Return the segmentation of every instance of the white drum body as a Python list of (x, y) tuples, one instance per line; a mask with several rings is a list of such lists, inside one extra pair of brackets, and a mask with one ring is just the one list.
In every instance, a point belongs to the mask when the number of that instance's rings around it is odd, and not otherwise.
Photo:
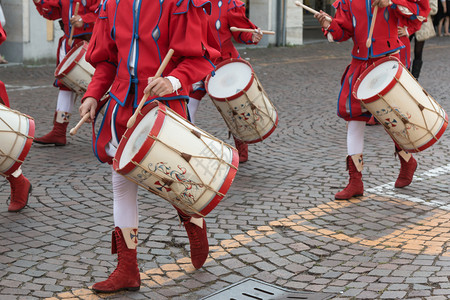
[(265, 92), (253, 71), (252, 67), (247, 61), (240, 59), (229, 59), (218, 64), (214, 76), (208, 75), (205, 81), (205, 88), (213, 102), (224, 119), (231, 133), (240, 140), (246, 143), (255, 143), (263, 140), (269, 136), (275, 129), (278, 123), (278, 113)]
[(55, 77), (59, 80), (63, 82), (65, 86), (66, 86), (76, 93), (81, 96), (85, 93), (95, 71), (95, 68), (89, 63), (85, 60), (85, 56), (88, 46), (88, 42), (84, 41), (79, 43), (71, 49), (57, 67), (55, 71)]
[(353, 89), (353, 94), (367, 109), (384, 127), (398, 145), (404, 150), (410, 152), (417, 152), (425, 150), (436, 142), (443, 134), (448, 124), (448, 117), (444, 110), (420, 85), (412, 75), (404, 67), (399, 60), (393, 57), (387, 57), (377, 61), (364, 71), (358, 79)]
[(34, 119), (26, 115), (0, 104), (0, 141), (1, 139), (0, 148), (0, 173), (4, 175), (9, 175), (15, 171), (22, 164), (30, 149), (33, 140), (35, 129)]
[(155, 194), (159, 195), (189, 215), (199, 217), (207, 215), (224, 197), (232, 183), (238, 169), (238, 157), (237, 150), (198, 128), (158, 101), (154, 101), (143, 108), (133, 126), (126, 131), (119, 144), (118, 150), (113, 161), (113, 168), (119, 173)]

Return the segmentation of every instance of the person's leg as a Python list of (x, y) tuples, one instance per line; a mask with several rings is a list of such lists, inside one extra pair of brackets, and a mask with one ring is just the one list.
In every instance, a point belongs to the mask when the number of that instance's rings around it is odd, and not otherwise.
[(118, 253), (118, 263), (116, 268), (107, 280), (94, 284), (92, 289), (97, 292), (101, 292), (110, 293), (122, 290), (131, 290), (135, 291), (140, 289), (140, 275), (137, 261), (138, 227), (138, 210), (137, 197), (138, 185), (127, 179), (113, 170), (112, 171), (112, 180), (114, 199), (113, 205), (115, 229), (112, 234), (112, 253)]
[(62, 146), (66, 145), (66, 134), (69, 121), (74, 106), (76, 95), (74, 92), (65, 90), (60, 90), (58, 96), (57, 105), (54, 117), (53, 128), (50, 132), (43, 136), (35, 139), (33, 141), (39, 144), (53, 144), (56, 146)]
[[(448, 16), (446, 16), (444, 20), (444, 35), (446, 36), (450, 36), (449, 29), (449, 25), (450, 17)], [(448, 7), (447, 9), (449, 9)]]
[(21, 210), (26, 206), (28, 202), (29, 196), (32, 190), (32, 186), (28, 179), (24, 176), (20, 167), (17, 170), (7, 177), (8, 182), (9, 180), (11, 190), (10, 203), (8, 209), (9, 212), (17, 212)]
[(340, 200), (346, 200), (351, 198), (355, 196), (359, 196), (363, 195), (364, 188), (362, 180), (362, 176), (363, 160), (362, 156), (364, 145), (364, 131), (366, 122), (362, 121), (349, 121), (347, 131), (347, 145), (348, 155), (346, 159), (346, 163), (349, 174), (349, 183), (343, 190), (335, 194), (335, 199)]
[(414, 53), (414, 59), (412, 65), (411, 72), (413, 76), (417, 79), (419, 78), (420, 72), (423, 64), (422, 57), (425, 41), (419, 41), (415, 40)]

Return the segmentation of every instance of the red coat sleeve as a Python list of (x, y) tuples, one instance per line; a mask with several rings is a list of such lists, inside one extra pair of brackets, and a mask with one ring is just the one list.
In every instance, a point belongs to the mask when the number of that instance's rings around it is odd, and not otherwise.
[(336, 9), (336, 13), (328, 29), (325, 33), (330, 32), (332, 36), (334, 41), (339, 42), (346, 41), (354, 35), (354, 29), (352, 25), (352, 16), (349, 8), (347, 2), (340, 0), (338, 0), (333, 3), (333, 5)]
[(62, 14), (61, 7), (58, 0), (42, 0), (37, 3), (33, 1), (39, 14), (43, 16), (45, 18), (51, 20), (56, 20), (61, 18)]
[(169, 76), (173, 76), (179, 79), (182, 86), (189, 86), (205, 77), (214, 70), (213, 61), (220, 56), (220, 46), (210, 33), (206, 14), (208, 10), (203, 8), (208, 2), (201, 0), (195, 0), (193, 1), (187, 1), (189, 7), (185, 8), (181, 7), (175, 13), (171, 21), (170, 32), (170, 48), (174, 49), (174, 55), (173, 60), (177, 63), (177, 67), (170, 72)]
[(7, 36), (7, 35), (1, 24), (0, 25), (0, 44), (1, 44), (6, 40)]
[[(248, 19), (245, 14), (245, 4), (238, 0), (234, 0), (229, 4), (227, 16), (228, 18), (228, 23), (230, 27), (244, 28), (255, 29), (258, 27)], [(232, 32), (233, 36), (236, 41), (240, 43), (249, 44), (256, 44), (252, 40), (252, 32)]]
[(97, 12), (100, 4), (100, 0), (97, 0), (91, 5), (87, 7), (87, 11), (85, 12), (79, 12), (80, 17), (82, 18), (84, 23), (95, 23), (97, 19), (98, 15), (98, 13)]
[(118, 51), (115, 43), (109, 34), (111, 32), (109, 26), (108, 20), (106, 12), (102, 10), (101, 14), (98, 19), (94, 28), (93, 35), (90, 41), (86, 55), (86, 60), (96, 68), (94, 75), (83, 98), (92, 97), (99, 101), (103, 97), (110, 87), (114, 80), (118, 63), (117, 53)]

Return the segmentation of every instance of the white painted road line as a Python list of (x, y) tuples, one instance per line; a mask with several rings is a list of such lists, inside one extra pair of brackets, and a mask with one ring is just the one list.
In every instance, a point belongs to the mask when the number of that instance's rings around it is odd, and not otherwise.
[[(418, 203), (434, 207), (439, 207), (440, 209), (449, 210), (450, 212), (450, 204), (445, 202), (437, 201), (432, 201), (426, 200), (412, 196), (399, 193), (400, 189), (394, 188), (394, 182), (390, 182), (373, 188), (367, 189), (366, 192), (382, 196), (394, 197), (399, 198)], [(450, 174), (450, 164), (429, 170), (421, 174), (414, 176), (413, 181), (424, 181), (430, 178)]]

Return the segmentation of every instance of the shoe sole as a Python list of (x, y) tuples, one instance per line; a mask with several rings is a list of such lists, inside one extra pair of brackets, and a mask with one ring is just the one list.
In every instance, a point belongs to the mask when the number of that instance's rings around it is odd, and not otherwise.
[(356, 194), (358, 195), (354, 195), (349, 198), (339, 198), (335, 197), (335, 200), (348, 200), (352, 198), (363, 196), (363, 194)]
[(64, 146), (67, 144), (57, 143), (49, 143), (40, 141), (34, 140), (34, 143), (45, 145), (51, 145), (60, 146)]
[(116, 290), (110, 291), (100, 290), (92, 288), (93, 291), (97, 293), (114, 293), (126, 290), (127, 291), (136, 291), (140, 290), (140, 286), (138, 287), (129, 287), (121, 288)]

